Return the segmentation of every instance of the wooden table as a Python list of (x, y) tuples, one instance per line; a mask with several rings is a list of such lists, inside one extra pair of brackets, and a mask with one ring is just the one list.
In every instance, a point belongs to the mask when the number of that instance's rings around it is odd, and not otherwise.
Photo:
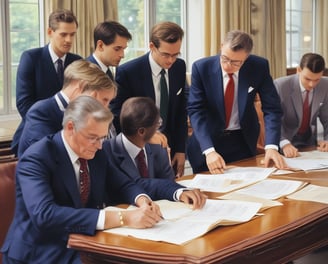
[[(79, 250), (85, 263), (212, 263), (271, 263), (284, 263), (298, 258), (309, 253), (314, 250), (328, 244), (328, 205), (319, 203), (290, 200), (282, 198), (283, 206), (274, 207), (264, 211), (265, 215), (254, 219), (246, 223), (230, 226), (216, 228), (205, 235), (181, 246), (172, 244), (145, 240), (102, 232), (98, 232), (95, 236), (72, 234), (69, 240), (69, 247)], [(300, 172), (289, 175), (279, 176), (279, 178), (291, 178), (307, 180), (312, 183), (328, 186), (328, 171), (306, 173)], [(260, 166), (263, 157), (259, 157), (235, 163), (239, 166)], [(210, 197), (215, 197), (217, 194), (211, 192)]]

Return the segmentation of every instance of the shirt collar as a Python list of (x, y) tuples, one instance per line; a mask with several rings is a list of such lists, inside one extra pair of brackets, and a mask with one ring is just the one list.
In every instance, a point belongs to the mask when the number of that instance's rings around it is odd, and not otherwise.
[(96, 61), (100, 67), (102, 71), (106, 73), (108, 69), (109, 68), (96, 57), (95, 53), (93, 53), (93, 57)]
[(123, 145), (129, 154), (132, 159), (134, 160), (140, 151), (142, 149), (138, 147), (134, 144), (122, 133), (122, 139)]
[[(53, 63), (56, 63), (59, 58), (55, 52), (54, 51), (51, 45), (51, 43), (49, 43), (48, 48), (51, 58)], [(63, 59), (62, 60), (64, 64), (66, 57), (67, 54), (64, 55), (64, 56), (59, 59)]]
[[(163, 68), (155, 62), (155, 61), (152, 56), (152, 54), (153, 53), (149, 52), (149, 61), (152, 73), (155, 76), (159, 76), (161, 71)], [(167, 72), (165, 73), (168, 73), (168, 70), (167, 69), (163, 69)]]
[(61, 136), (65, 147), (70, 159), (72, 164), (75, 164), (79, 157), (72, 149), (69, 145), (67, 141), (65, 139), (63, 129), (61, 132)]

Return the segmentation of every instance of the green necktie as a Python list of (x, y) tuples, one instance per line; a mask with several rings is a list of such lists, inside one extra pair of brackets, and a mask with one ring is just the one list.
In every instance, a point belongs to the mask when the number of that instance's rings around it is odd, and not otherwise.
[(165, 77), (166, 72), (163, 68), (160, 73), (161, 74), (160, 83), (160, 114), (163, 121), (163, 126), (161, 127), (165, 128), (167, 120), (168, 110), (168, 103), (169, 99), (168, 94), (168, 90), (167, 83)]

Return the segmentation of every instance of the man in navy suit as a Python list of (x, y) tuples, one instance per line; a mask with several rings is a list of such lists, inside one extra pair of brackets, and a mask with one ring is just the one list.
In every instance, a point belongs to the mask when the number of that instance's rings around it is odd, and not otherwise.
[[(162, 147), (158, 144), (152, 144), (148, 143), (158, 128), (160, 124), (159, 122), (160, 118), (158, 109), (152, 99), (148, 97), (133, 97), (126, 100), (122, 107), (120, 118), (120, 123), (122, 131), (118, 136), (109, 140), (110, 145), (104, 144), (104, 150), (108, 152), (108, 156), (113, 164), (126, 175), (127, 178), (144, 186), (145, 183), (150, 184), (150, 182), (154, 182), (153, 184), (162, 186), (161, 190), (163, 191), (165, 196), (168, 190), (172, 189), (174, 191), (172, 196), (166, 198), (170, 200), (181, 201), (188, 203), (192, 202), (194, 208), (198, 208), (204, 205), (206, 198), (199, 190), (190, 190), (179, 184), (174, 181), (175, 174), (170, 164), (169, 156), (167, 150)], [(160, 193), (152, 194), (156, 188), (145, 187), (152, 199), (158, 198)], [(142, 155), (139, 159), (140, 153)]]
[[(160, 110), (167, 110), (167, 117), (161, 116), (165, 121), (163, 126), (160, 129), (167, 138), (168, 144), (171, 149), (172, 165), (175, 169), (176, 176), (180, 177), (184, 174), (185, 154), (185, 144), (187, 136), (187, 119), (185, 105), (185, 93), (186, 67), (184, 60), (178, 58), (184, 33), (180, 26), (172, 22), (163, 22), (154, 26), (151, 31), (149, 48), (150, 52), (140, 57), (121, 65), (117, 68), (116, 79), (118, 86), (118, 93), (116, 98), (109, 104), (114, 114), (114, 124), (117, 131), (120, 132), (119, 119), (121, 108), (124, 101), (131, 97), (142, 96), (149, 97), (153, 99)], [(161, 92), (161, 71), (164, 75), (164, 84), (166, 84), (166, 95), (168, 92), (168, 102), (161, 106), (161, 98), (163, 99)]]
[[(116, 168), (110, 164), (102, 149), (102, 143), (108, 132), (108, 127), (113, 117), (109, 109), (90, 96), (81, 96), (71, 102), (66, 109), (63, 120), (63, 129), (57, 133), (46, 137), (32, 145), (24, 154), (17, 164), (16, 179), (16, 206), (14, 218), (1, 251), (3, 255), (3, 263), (81, 263), (78, 252), (67, 247), (67, 243), (70, 233), (76, 233), (94, 235), (96, 231), (125, 225), (134, 228), (145, 228), (154, 226), (161, 218), (159, 207), (151, 201), (142, 188), (120, 175)], [(112, 202), (109, 198), (112, 189), (116, 189), (121, 203), (130, 203), (140, 207), (132, 211), (101, 210)], [(87, 159), (87, 168), (80, 167)]]
[(75, 15), (70, 10), (57, 10), (50, 14), (49, 19), (49, 26), (47, 32), (50, 42), (46, 46), (25, 51), (21, 56), (17, 71), (16, 88), (16, 106), (22, 118), (21, 122), (15, 133), (11, 147), (16, 155), (18, 148), (18, 144), (25, 121), (25, 115), (29, 109), (36, 101), (47, 98), (52, 96), (62, 88), (63, 84), (63, 80), (60, 73), (59, 59), (60, 59), (64, 69), (71, 63), (76, 60), (81, 59), (81, 57), (75, 54), (69, 53), (75, 37), (78, 25)]
[(72, 63), (65, 69), (64, 76), (64, 84), (62, 90), (53, 96), (49, 98), (38, 101), (30, 108), (25, 117), (26, 121), (22, 133), (19, 143), (17, 156), (20, 157), (29, 146), (43, 137), (47, 135), (55, 133), (62, 129), (62, 122), (64, 110), (69, 102), (81, 95), (88, 95), (94, 97), (106, 107), (108, 107), (109, 103), (116, 95), (116, 86), (104, 72), (99, 69), (99, 67), (92, 63), (81, 59)]
[(259, 132), (259, 126), (258, 117), (254, 105), (255, 94), (259, 94), (261, 100), (265, 123), (265, 154), (264, 163), (267, 167), (272, 160), (278, 169), (286, 166), (283, 158), (278, 151), (280, 136), (280, 129), (282, 112), (280, 104), (280, 100), (270, 75), (268, 61), (263, 58), (250, 54), (253, 46), (253, 41), (249, 35), (241, 31), (230, 31), (226, 36), (221, 47), (221, 54), (198, 60), (192, 65), (192, 78), (187, 108), (193, 130), (187, 149), (188, 157), (194, 173), (208, 170), (212, 173), (223, 173), (227, 162), (231, 162), (256, 155), (256, 148)]
[(111, 79), (114, 80), (113, 74), (110, 68), (113, 67), (117, 67), (124, 56), (124, 52), (127, 47), (128, 42), (132, 39), (132, 37), (128, 30), (121, 24), (115, 21), (107, 21), (99, 23), (95, 28), (94, 31), (94, 44), (95, 48), (94, 53), (85, 59), (98, 65), (104, 72), (108, 74)]

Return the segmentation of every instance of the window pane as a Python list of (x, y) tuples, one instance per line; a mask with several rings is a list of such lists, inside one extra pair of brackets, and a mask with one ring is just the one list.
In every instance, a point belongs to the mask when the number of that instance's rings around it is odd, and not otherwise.
[(314, 38), (313, 25), (313, 0), (287, 0), (286, 3), (286, 35), (287, 44), (286, 42), (287, 50), (287, 67), (294, 67), (298, 65), (299, 61), (303, 54), (309, 52), (313, 51), (313, 42)]
[(132, 41), (128, 42), (128, 47), (125, 51), (125, 58), (121, 62), (121, 64), (131, 59), (138, 57), (143, 54), (144, 54), (147, 49), (146, 48), (145, 39), (145, 29), (144, 6), (144, 0), (118, 0), (118, 12), (119, 22), (125, 26), (128, 29), (132, 36)]
[(174, 22), (180, 25), (181, 26), (182, 25), (181, 16), (181, 1), (173, 0), (157, 0), (156, 3), (156, 22), (165, 21), (169, 21)]

